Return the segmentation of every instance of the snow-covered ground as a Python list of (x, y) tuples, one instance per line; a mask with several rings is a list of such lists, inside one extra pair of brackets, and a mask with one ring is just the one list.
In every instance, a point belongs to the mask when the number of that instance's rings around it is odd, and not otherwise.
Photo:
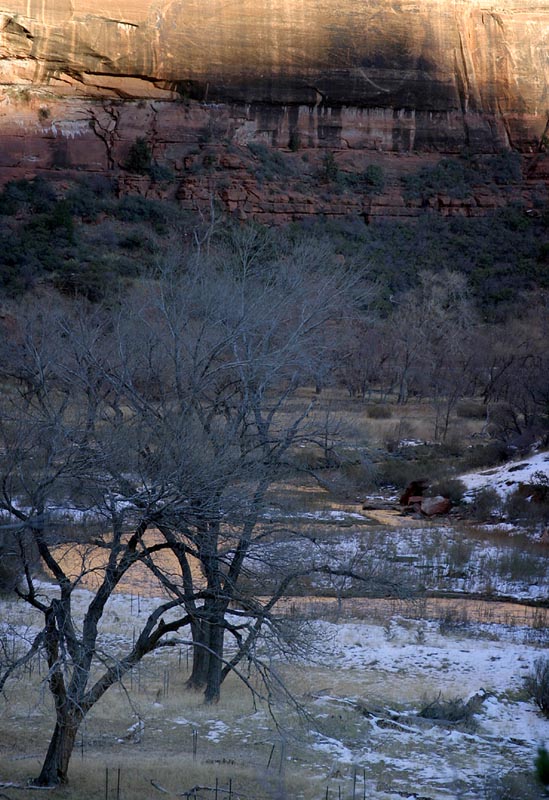
[[(113, 731), (112, 744), (139, 741), (145, 747), (150, 729), (169, 747), (170, 736), (196, 732), (212, 760), (242, 758), (242, 747), (253, 764), (258, 742), (283, 741), (288, 773), (307, 774), (318, 791), (298, 797), (324, 798), (327, 787), (330, 797), (352, 798), (352, 784), (358, 780), (357, 799), (364, 795), (373, 800), (420, 797), (435, 800), (485, 800), (485, 783), (509, 772), (530, 772), (538, 745), (549, 742), (549, 722), (523, 691), (524, 678), (549, 645), (549, 631), (523, 628), (500, 625), (481, 626), (473, 622), (452, 629), (435, 620), (407, 619), (396, 613), (379, 625), (346, 617), (337, 621), (318, 619), (306, 622), (301, 643), (311, 643), (292, 664), (265, 641), (263, 654), (309, 713), (304, 726), (291, 710), (278, 708), (279, 729), (275, 729), (265, 710), (225, 715), (223, 702), (213, 714), (211, 708), (185, 707), (186, 697), (182, 692), (175, 715), (173, 695), (165, 709), (153, 686), (162, 687), (168, 669), (177, 669), (177, 655), (160, 651), (143, 664), (151, 697), (137, 695), (127, 711), (129, 724), (137, 704), (142, 723), (136, 740), (134, 722), (123, 739)], [(101, 646), (103, 654), (127, 648), (142, 620), (157, 602), (154, 597), (141, 597), (139, 609), (129, 595), (117, 594), (110, 599)], [(479, 699), (477, 711), (464, 723), (425, 719), (418, 712), (439, 695), (444, 699)], [(36, 631), (22, 603), (3, 604), (1, 618), (10, 620), (10, 637), (18, 632), (29, 641)], [(74, 596), (76, 613), (90, 602), (92, 593), (79, 589)], [(265, 746), (257, 765), (265, 763)]]
[[(549, 743), (549, 723), (524, 691), (524, 678), (549, 646), (549, 630), (481, 623), (474, 620), (453, 626), (431, 619), (407, 619), (395, 613), (380, 624), (349, 618), (312, 620), (307, 624), (312, 649), (290, 664), (266, 642), (263, 651), (308, 712), (306, 727), (297, 727), (297, 717), (283, 710), (279, 719), (288, 769), (307, 772), (321, 797), (367, 797), (374, 800), (420, 797), (430, 800), (485, 800), (487, 784), (508, 773), (531, 773), (537, 746)], [(309, 527), (306, 537), (266, 542), (253, 565), (267, 570), (302, 563), (351, 565), (355, 572), (368, 568), (377, 578), (395, 577), (434, 589), (539, 600), (548, 596), (547, 555), (541, 550), (525, 554), (512, 550), (502, 525), (502, 539), (465, 538), (460, 528), (438, 522), (407, 522), (395, 529), (373, 524), (365, 512), (328, 509), (291, 515)], [(166, 741), (175, 730), (196, 731), (221, 760), (231, 756), (236, 741), (253, 755), (257, 742), (275, 738), (275, 731), (265, 711), (225, 717), (222, 704), (216, 714), (186, 711), (184, 694), (179, 714), (156, 702), (139, 699), (145, 731), (150, 719)], [(157, 601), (145, 592), (136, 602), (135, 596), (120, 593), (111, 597), (101, 641), (102, 651), (117, 653), (127, 647), (140, 623)], [(528, 458), (492, 469), (460, 476), (470, 492), (491, 486), (503, 497), (538, 473), (549, 474), (549, 453), (538, 453)], [(30, 642), (39, 624), (20, 603), (0, 603), (0, 632), (11, 647), (15, 636)], [(439, 695), (442, 700), (476, 701), (475, 711), (463, 722), (427, 719), (418, 712)], [(174, 656), (159, 652), (149, 659), (147, 669), (158, 674), (160, 688)], [(319, 578), (318, 587), (345, 590), (350, 586), (341, 578)], [(74, 593), (75, 609), (86, 607), (92, 595), (83, 588)]]
[[(531, 773), (538, 745), (549, 745), (549, 723), (524, 690), (524, 681), (535, 661), (548, 651), (549, 629), (535, 630), (516, 626), (468, 624), (450, 629), (438, 620), (409, 619), (396, 614), (380, 625), (348, 618), (335, 621), (316, 619), (305, 624), (302, 645), (306, 638), (311, 648), (290, 664), (266, 642), (262, 652), (309, 714), (304, 727), (291, 710), (278, 708), (278, 734), (284, 739), (287, 770), (305, 771), (318, 786), (319, 800), (329, 787), (329, 797), (351, 798), (353, 781), (359, 776), (358, 799), (365, 789), (370, 800), (422, 797), (431, 800), (485, 800), (486, 785), (509, 773)], [(199, 713), (196, 707), (186, 715), (183, 697), (182, 715), (162, 717), (162, 701), (150, 709), (156, 729), (168, 738), (172, 729), (185, 730), (208, 742), (219, 759), (234, 757), (235, 741), (248, 751), (253, 762), (257, 741), (271, 741), (275, 731), (264, 710), (225, 719), (222, 703), (217, 714)], [(426, 719), (419, 714), (426, 704), (440, 697), (442, 701), (478, 699), (474, 714), (462, 722)], [(128, 626), (136, 623), (135, 616), (128, 616), (129, 597), (117, 595), (109, 612)], [(159, 653), (153, 657), (159, 683), (167, 655)], [(146, 612), (155, 599), (144, 598), (141, 614)], [(142, 708), (143, 719), (147, 722), (147, 708)], [(111, 633), (110, 646), (119, 634)], [(232, 650), (228, 639), (227, 654)]]
[[(502, 627), (498, 639), (477, 638), (473, 626), (469, 636), (448, 636), (441, 633), (436, 623), (416, 622), (396, 618), (386, 627), (350, 622), (333, 625), (318, 623), (325, 635), (325, 665), (348, 676), (354, 673), (357, 693), (342, 695), (331, 687), (318, 693), (316, 703), (318, 710), (333, 715), (336, 706), (339, 714), (355, 720), (362, 710), (362, 718), (356, 730), (342, 723), (345, 735), (335, 735), (333, 722), (329, 733), (317, 735), (315, 749), (329, 753), (335, 761), (365, 769), (375, 799), (418, 794), (430, 798), (455, 798), (458, 793), (460, 798), (480, 798), (487, 778), (504, 772), (530, 769), (538, 745), (549, 741), (549, 722), (521, 692), (525, 676), (542, 650), (508, 639), (509, 631)], [(444, 699), (479, 699), (478, 710), (469, 722), (463, 724), (423, 719), (417, 712), (439, 695)]]
[(519, 460), (508, 462), (500, 466), (460, 475), (459, 479), (464, 483), (471, 494), (480, 489), (489, 488), (494, 489), (502, 498), (506, 498), (511, 492), (517, 489), (520, 483), (531, 483), (537, 472), (549, 479), (549, 452), (539, 452)]
[[(230, 720), (224, 718), (222, 705), (217, 714), (170, 717), (160, 723), (161, 703), (155, 706), (155, 724), (167, 737), (174, 726), (209, 742), (219, 759), (234, 757), (235, 740), (248, 751), (253, 764), (258, 741), (277, 741), (276, 736), (282, 736), (288, 772), (307, 773), (317, 789), (309, 796), (321, 799), (328, 788), (330, 797), (352, 798), (353, 783), (358, 780), (357, 799), (366, 796), (371, 800), (393, 800), (420, 797), (429, 800), (484, 800), (487, 786), (508, 773), (531, 774), (538, 745), (549, 744), (549, 722), (524, 692), (523, 683), (535, 660), (543, 655), (549, 641), (546, 630), (534, 644), (527, 629), (493, 624), (488, 632), (473, 623), (460, 631), (446, 631), (438, 621), (411, 620), (396, 615), (383, 626), (350, 619), (334, 622), (319, 620), (310, 622), (311, 653), (290, 666), (271, 652), (271, 666), (278, 670), (309, 715), (303, 727), (291, 710), (278, 708), (279, 729), (275, 737), (268, 715), (262, 710)], [(439, 698), (444, 701), (477, 699), (476, 711), (463, 722), (426, 719), (419, 714), (428, 703)]]

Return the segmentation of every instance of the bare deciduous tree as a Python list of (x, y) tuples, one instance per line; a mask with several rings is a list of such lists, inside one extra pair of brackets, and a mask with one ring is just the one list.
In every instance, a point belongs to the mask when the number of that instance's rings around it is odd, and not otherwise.
[[(1, 685), (40, 648), (47, 654), (49, 686), (55, 702), (56, 724), (37, 784), (50, 785), (65, 781), (78, 727), (99, 698), (151, 651), (177, 643), (180, 631), (188, 627), (195, 650), (190, 685), (204, 689), (206, 701), (216, 701), (224, 676), (244, 658), (251, 658), (261, 627), (269, 622), (275, 602), (302, 572), (295, 566), (280, 577), (269, 600), (261, 600), (244, 587), (242, 577), (253, 572), (253, 548), (265, 538), (260, 522), (266, 494), (291, 448), (311, 436), (307, 404), (292, 402), (297, 390), (326, 356), (324, 341), (317, 333), (332, 319), (339, 319), (356, 294), (359, 281), (345, 270), (305, 270), (292, 254), (242, 271), (235, 260), (220, 266), (191, 257), (126, 297), (118, 310), (77, 308), (27, 309), (16, 334), (4, 345), (1, 432), (2, 442), (0, 507), (5, 531), (19, 560), (22, 578), (15, 591), (43, 617), (31, 646), (2, 671)], [(107, 604), (124, 579), (140, 565), (163, 585), (164, 593), (126, 650), (98, 656), (98, 644)], [(93, 593), (81, 620), (74, 612), (73, 595), (93, 570)], [(46, 586), (36, 583), (36, 555), (49, 576)], [(224, 641), (227, 631), (236, 642), (230, 659), (225, 658)], [(68, 566), (67, 545), (77, 549), (79, 566)], [(160, 557), (169, 552), (170, 568)]]
[(540, 292), (529, 298), (517, 317), (494, 330), (486, 332), (480, 373), (483, 379), (482, 390), (492, 434), (519, 447), (529, 446), (536, 440), (547, 441), (549, 427), (547, 413), (549, 406), (549, 390), (547, 344), (549, 330), (548, 299), (545, 293)]
[(388, 334), (394, 341), (393, 357), (389, 359), (396, 371), (396, 381), (399, 402), (406, 402), (410, 393), (429, 398), (434, 405), (436, 416), (434, 435), (436, 439), (445, 438), (448, 430), (450, 415), (458, 400), (466, 393), (471, 382), (469, 368), (474, 350), (475, 317), (465, 278), (458, 273), (444, 271), (439, 274), (424, 272), (420, 274), (418, 285), (397, 300), (395, 310), (388, 322)]

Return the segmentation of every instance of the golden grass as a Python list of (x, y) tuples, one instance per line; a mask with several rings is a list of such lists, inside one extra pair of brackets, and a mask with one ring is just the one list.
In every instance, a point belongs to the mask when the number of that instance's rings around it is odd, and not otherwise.
[[(148, 658), (122, 686), (113, 687), (90, 713), (79, 737), (70, 770), (70, 785), (55, 790), (55, 797), (64, 800), (158, 800), (201, 786), (227, 788), (231, 780), (235, 799), (239, 793), (255, 800), (278, 797), (299, 800), (324, 800), (326, 785), (337, 798), (338, 781), (344, 780), (348, 792), (352, 765), (339, 763), (335, 774), (331, 755), (310, 750), (309, 722), (303, 725), (291, 709), (278, 709), (284, 731), (278, 730), (263, 704), (254, 707), (249, 693), (235, 677), (228, 680), (218, 706), (204, 706), (201, 695), (186, 691), (184, 684), (189, 672), (185, 649)], [(43, 668), (9, 686), (0, 706), (0, 781), (22, 783), (38, 774), (53, 723), (53, 710)], [(338, 697), (367, 697), (370, 705), (397, 707), (420, 701), (424, 688), (413, 675), (375, 670), (331, 670), (325, 666), (280, 666), (294, 695), (311, 709), (319, 692), (331, 692)], [(326, 409), (335, 401), (348, 431), (353, 431), (353, 443), (358, 447), (382, 444), (395, 435), (421, 439), (431, 439), (435, 419), (429, 405), (392, 406), (391, 419), (370, 419), (364, 403), (343, 399), (341, 391), (329, 390), (321, 395), (319, 406)], [(286, 609), (328, 616), (357, 617), (386, 626), (395, 614), (404, 614), (419, 620), (437, 618), (445, 614), (444, 601), (410, 601), (343, 599), (339, 608), (336, 599), (291, 598)], [(359, 506), (336, 500), (310, 479), (299, 485), (284, 480), (272, 487), (270, 502), (286, 511), (360, 510)], [(511, 624), (548, 625), (548, 611), (473, 602), (462, 607), (470, 619)], [(144, 595), (124, 615), (114, 601), (102, 633), (130, 638), (151, 601)], [(317, 720), (325, 736), (355, 738), (363, 721), (331, 710), (323, 720)], [(403, 523), (397, 511), (364, 512), (365, 524), (380, 526), (371, 532), (374, 536)], [(20, 602), (7, 605), (6, 617), (17, 626), (36, 624), (37, 618)], [(34, 800), (42, 794), (33, 790), (0, 788), (12, 800)], [(339, 524), (315, 525), (315, 535), (338, 540)], [(464, 438), (482, 424), (474, 420), (454, 420)], [(145, 723), (140, 741), (135, 741), (128, 730), (139, 718)], [(90, 599), (85, 592), (75, 593), (75, 607), (83, 607)], [(383, 781), (383, 768), (372, 767), (371, 775), (380, 786)], [(214, 739), (218, 724), (226, 725), (219, 743)], [(106, 768), (109, 772), (110, 790), (106, 799), (105, 786)], [(150, 782), (167, 789), (170, 795), (164, 794)], [(120, 799), (116, 793), (120, 768)], [(202, 796), (211, 800), (215, 795), (206, 793)], [(448, 616), (454, 606), (448, 601)], [(408, 528), (415, 522), (405, 519)]]
[[(263, 703), (254, 704), (248, 691), (234, 675), (226, 681), (219, 704), (205, 707), (201, 694), (185, 690), (188, 668), (186, 654), (170, 651), (146, 659), (124, 687), (114, 686), (91, 712), (78, 739), (70, 770), (70, 785), (55, 790), (54, 796), (63, 800), (157, 800), (189, 791), (195, 786), (218, 788), (220, 800), (231, 782), (234, 799), (261, 800), (284, 798), (295, 800), (324, 800), (327, 786), (333, 800), (342, 786), (343, 797), (350, 797), (353, 765), (327, 752), (314, 749), (314, 731), (349, 743), (366, 741), (370, 724), (351, 699), (360, 699), (366, 708), (402, 710), (420, 705), (426, 690), (424, 679), (408, 670), (379, 668), (374, 648), (367, 668), (334, 669), (316, 664), (274, 664), (293, 694), (315, 718), (301, 719), (292, 707), (277, 705), (280, 729), (276, 726)], [(0, 782), (24, 783), (38, 773), (53, 722), (52, 703), (42, 675), (35, 671), (10, 685), (0, 707)], [(423, 620), (444, 614), (444, 601), (343, 600), (342, 618), (364, 617), (379, 624), (381, 636), (389, 635), (391, 622), (396, 616), (400, 627), (413, 642)], [(388, 775), (381, 762), (368, 765), (369, 786), (382, 790)], [(496, 621), (488, 611), (495, 606), (471, 601), (469, 617)], [(0, 788), (12, 800), (34, 800), (42, 794), (33, 790)], [(383, 746), (383, 757), (398, 757), (399, 738), (388, 731)], [(118, 631), (127, 634), (134, 618), (119, 607)], [(446, 690), (456, 694), (462, 691), (459, 674), (444, 677)], [(138, 719), (144, 722), (143, 732), (135, 738), (129, 729)], [(359, 644), (360, 631), (349, 629), (347, 645)], [(430, 745), (418, 736), (412, 748), (425, 751)], [(198, 800), (214, 800), (214, 792), (197, 793)], [(318, 705), (318, 699), (328, 695), (336, 700)], [(315, 644), (321, 653), (326, 642), (319, 639)], [(106, 798), (105, 785), (107, 768), (110, 788)], [(400, 777), (412, 787), (413, 776)], [(120, 797), (116, 790), (120, 771)], [(19, 622), (26, 621), (21, 612)]]
[[(133, 691), (114, 686), (93, 709), (82, 728), (71, 763), (69, 785), (55, 790), (55, 796), (72, 800), (93, 800), (105, 797), (106, 770), (109, 770), (110, 798), (117, 798), (118, 769), (120, 773), (120, 796), (128, 800), (145, 800), (165, 796), (150, 781), (175, 794), (190, 790), (195, 785), (225, 788), (232, 782), (235, 800), (239, 792), (254, 799), (274, 796), (283, 782), (290, 797), (309, 798), (308, 785), (315, 775), (314, 765), (306, 765), (306, 748), (302, 747), (299, 735), (299, 722), (294, 712), (279, 710), (286, 725), (291, 721), (293, 736), (291, 746), (285, 744), (264, 703), (254, 704), (248, 690), (234, 677), (227, 679), (220, 703), (214, 706), (204, 706), (201, 694), (187, 691), (183, 685), (188, 675), (184, 661), (180, 665), (173, 656), (162, 660), (162, 664), (143, 664), (140, 680), (133, 680)], [(39, 704), (35, 700), (40, 691), (40, 678), (35, 674), (32, 679), (18, 681), (7, 693), (0, 716), (0, 789), (8, 793), (16, 791), (19, 800), (29, 800), (41, 795), (36, 790), (8, 787), (9, 782), (24, 785), (38, 774), (54, 718), (52, 703), (46, 690)], [(144, 726), (140, 736), (134, 737), (128, 730), (140, 718)], [(314, 685), (313, 669), (302, 686)], [(170, 677), (167, 693), (164, 680), (168, 662)], [(214, 738), (220, 725), (221, 741)], [(299, 694), (302, 688), (297, 679), (295, 687)]]
[[(432, 441), (434, 437), (436, 418), (436, 409), (433, 403), (428, 401), (416, 402), (412, 400), (405, 404), (397, 404), (392, 397), (383, 405), (391, 417), (375, 419), (368, 416), (368, 409), (372, 407), (372, 402), (350, 397), (343, 389), (335, 386), (324, 388), (320, 395), (315, 395), (314, 387), (304, 387), (300, 389), (277, 417), (279, 425), (288, 424), (294, 414), (302, 412), (305, 405), (314, 402), (314, 409), (309, 417), (318, 421), (323, 421), (328, 413), (332, 425), (337, 425), (340, 430), (339, 439), (350, 441), (357, 447), (372, 446), (384, 446), (389, 440), (406, 439), (417, 439), (423, 441)], [(471, 436), (481, 430), (485, 420), (458, 417), (455, 409), (451, 414), (447, 438), (468, 442)]]

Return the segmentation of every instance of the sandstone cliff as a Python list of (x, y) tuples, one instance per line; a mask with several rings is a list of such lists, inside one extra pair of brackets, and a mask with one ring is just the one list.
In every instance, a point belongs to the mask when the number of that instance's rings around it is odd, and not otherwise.
[[(0, 0), (0, 84), (4, 89), (0, 137), (8, 134), (16, 118), (26, 126), (23, 99), (31, 103), (33, 116), (40, 101), (50, 106), (55, 98), (66, 98), (55, 114), (57, 131), (76, 132), (75, 119), (83, 120), (92, 102), (112, 98), (198, 101), (202, 104), (221, 103), (230, 107), (241, 136), (267, 135), (272, 144), (284, 144), (297, 131), (305, 145), (366, 148), (391, 151), (458, 150), (464, 146), (488, 151), (506, 145), (529, 151), (536, 150), (546, 131), (549, 102), (549, 0), (500, 0), (497, 6), (480, 0), (305, 0)], [(66, 104), (73, 97), (78, 111)], [(180, 111), (180, 127), (186, 118)]]

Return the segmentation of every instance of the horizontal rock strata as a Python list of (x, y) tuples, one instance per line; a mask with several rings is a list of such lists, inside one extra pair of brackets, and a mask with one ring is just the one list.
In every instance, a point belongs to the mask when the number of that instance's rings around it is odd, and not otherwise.
[(465, 146), (490, 150), (504, 145), (535, 150), (546, 131), (549, 75), (549, 0), (504, 0), (495, 7), (478, 0), (312, 0), (85, 0), (0, 0), (0, 83), (6, 92), (41, 91), (51, 96), (167, 100), (196, 99), (204, 103), (225, 103), (243, 108), (256, 104), (255, 125), (268, 131), (297, 131), (315, 145), (383, 148), (387, 150), (449, 150)]

